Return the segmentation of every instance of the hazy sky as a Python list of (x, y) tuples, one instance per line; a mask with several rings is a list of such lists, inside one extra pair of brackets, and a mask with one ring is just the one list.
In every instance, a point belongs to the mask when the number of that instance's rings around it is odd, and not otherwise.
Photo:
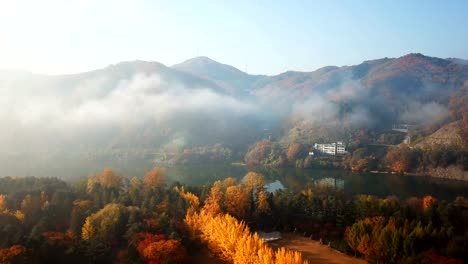
[(415, 1), (362, 1), (358, 0), (348, 1), (259, 1), (220, 1), (192, 0), (144, 1), (88, 0), (84, 1), (62, 0), (0, 0), (0, 68), (21, 69), (47, 74), (70, 73), (95, 69), (125, 60), (152, 60), (171, 65), (196, 56), (207, 56), (215, 60), (237, 67), (250, 73), (275, 74), (288, 70), (310, 71), (326, 65), (347, 65), (358, 64), (364, 60), (385, 57), (397, 57), (413, 51), (436, 57), (458, 57), (468, 59), (468, 0), (435, 1), (423, 0)]

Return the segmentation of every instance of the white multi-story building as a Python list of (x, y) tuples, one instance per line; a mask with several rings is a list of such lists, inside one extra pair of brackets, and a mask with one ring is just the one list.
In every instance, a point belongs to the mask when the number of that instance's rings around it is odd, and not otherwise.
[(345, 147), (345, 145), (340, 141), (339, 141), (335, 143), (323, 144), (314, 144), (314, 149), (322, 153), (332, 155), (343, 155), (347, 153)]

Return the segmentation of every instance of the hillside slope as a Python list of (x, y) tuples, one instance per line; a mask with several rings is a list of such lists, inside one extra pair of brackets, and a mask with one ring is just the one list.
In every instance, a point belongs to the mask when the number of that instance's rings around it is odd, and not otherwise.
[(430, 135), (418, 142), (415, 146), (420, 147), (432, 146), (439, 145), (459, 145), (463, 143), (458, 131), (461, 121), (456, 121), (447, 124), (443, 126), (439, 129)]

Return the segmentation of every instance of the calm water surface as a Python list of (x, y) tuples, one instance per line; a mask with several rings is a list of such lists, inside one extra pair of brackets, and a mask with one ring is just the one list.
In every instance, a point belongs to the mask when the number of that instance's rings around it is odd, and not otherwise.
[[(269, 183), (278, 181), (287, 188), (296, 189), (301, 189), (308, 185), (326, 185), (332, 188), (341, 189), (347, 194), (351, 195), (360, 194), (369, 194), (384, 198), (391, 195), (397, 196), (403, 199), (413, 196), (422, 197), (422, 196), (431, 195), (441, 199), (451, 200), (459, 196), (468, 196), (468, 182), (438, 179), (429, 177), (407, 176), (387, 174), (354, 173), (347, 171), (334, 169), (330, 170), (309, 170), (289, 168), (276, 169), (274, 168), (251, 168), (250, 170), (256, 171), (262, 173)], [(208, 184), (216, 180), (221, 180), (227, 177), (234, 177), (240, 179), (245, 175), (248, 169), (244, 167), (234, 166), (181, 166), (179, 167), (167, 168), (167, 179), (171, 181), (178, 181), (190, 185)]]
[[(421, 197), (427, 195), (431, 195), (441, 199), (451, 200), (459, 196), (468, 197), (468, 182), (438, 179), (427, 177), (405, 176), (398, 175), (355, 173), (348, 171), (334, 169), (328, 170), (308, 170), (289, 168), (276, 169), (272, 168), (250, 168), (228, 165), (201, 165), (197, 166), (179, 166), (166, 168), (166, 181), (170, 183), (176, 181), (189, 185), (198, 185), (209, 184), (217, 180), (221, 180), (227, 177), (241, 178), (250, 170), (262, 173), (269, 183), (279, 181), (284, 187), (292, 189), (300, 189), (310, 185), (327, 185), (333, 188), (341, 189), (348, 195), (363, 194), (368, 194), (380, 197), (386, 197), (390, 195), (395, 195), (403, 199), (413, 196)], [(24, 176), (57, 177), (67, 179), (73, 179), (85, 177), (98, 173), (105, 167), (110, 167), (125, 177), (142, 176), (155, 165), (151, 162), (143, 160), (123, 161), (110, 160), (106, 161), (91, 161), (81, 162), (76, 159), (69, 162), (54, 163), (54, 165), (46, 164), (24, 164), (21, 171), (4, 171), (2, 176)]]

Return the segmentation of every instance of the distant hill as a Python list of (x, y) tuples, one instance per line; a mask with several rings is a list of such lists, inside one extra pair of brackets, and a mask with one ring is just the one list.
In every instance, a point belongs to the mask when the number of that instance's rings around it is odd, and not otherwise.
[(468, 65), (468, 60), (461, 59), (457, 58), (449, 58), (446, 60), (452, 61), (452, 62), (464, 65)]
[(383, 96), (390, 101), (404, 97), (426, 100), (436, 100), (440, 94), (446, 94), (462, 85), (464, 81), (468, 79), (468, 65), (461, 64), (448, 60), (430, 57), (419, 54), (409, 54), (403, 57), (392, 59), (388, 58), (366, 61), (358, 65), (341, 67), (325, 67), (313, 72), (288, 72), (275, 76), (264, 78), (256, 84), (256, 89), (273, 88), (280, 88), (287, 91), (290, 98), (301, 98), (315, 92), (328, 94), (331, 99), (338, 100), (347, 99), (346, 95), (352, 96), (354, 91), (359, 92), (358, 96)]
[(169, 85), (178, 84), (190, 88), (204, 87), (212, 89), (218, 92), (225, 92), (218, 86), (210, 81), (200, 77), (170, 68), (158, 62), (142, 61), (136, 60), (138, 61), (131, 61), (121, 62), (114, 65), (110, 65), (105, 68), (87, 72), (75, 74), (54, 76), (49, 78), (48, 81), (54, 82), (56, 86), (63, 88), (63, 86), (74, 87), (90, 80), (104, 80), (100, 88), (106, 90), (115, 88), (118, 82), (124, 80), (128, 80), (132, 78), (137, 74), (146, 76), (157, 75), (163, 79)]
[(195, 75), (196, 76), (212, 81), (221, 87), (233, 94), (240, 95), (249, 93), (253, 83), (265, 76), (250, 75), (232, 66), (217, 62), (207, 57), (197, 57), (175, 65), (172, 68)]

